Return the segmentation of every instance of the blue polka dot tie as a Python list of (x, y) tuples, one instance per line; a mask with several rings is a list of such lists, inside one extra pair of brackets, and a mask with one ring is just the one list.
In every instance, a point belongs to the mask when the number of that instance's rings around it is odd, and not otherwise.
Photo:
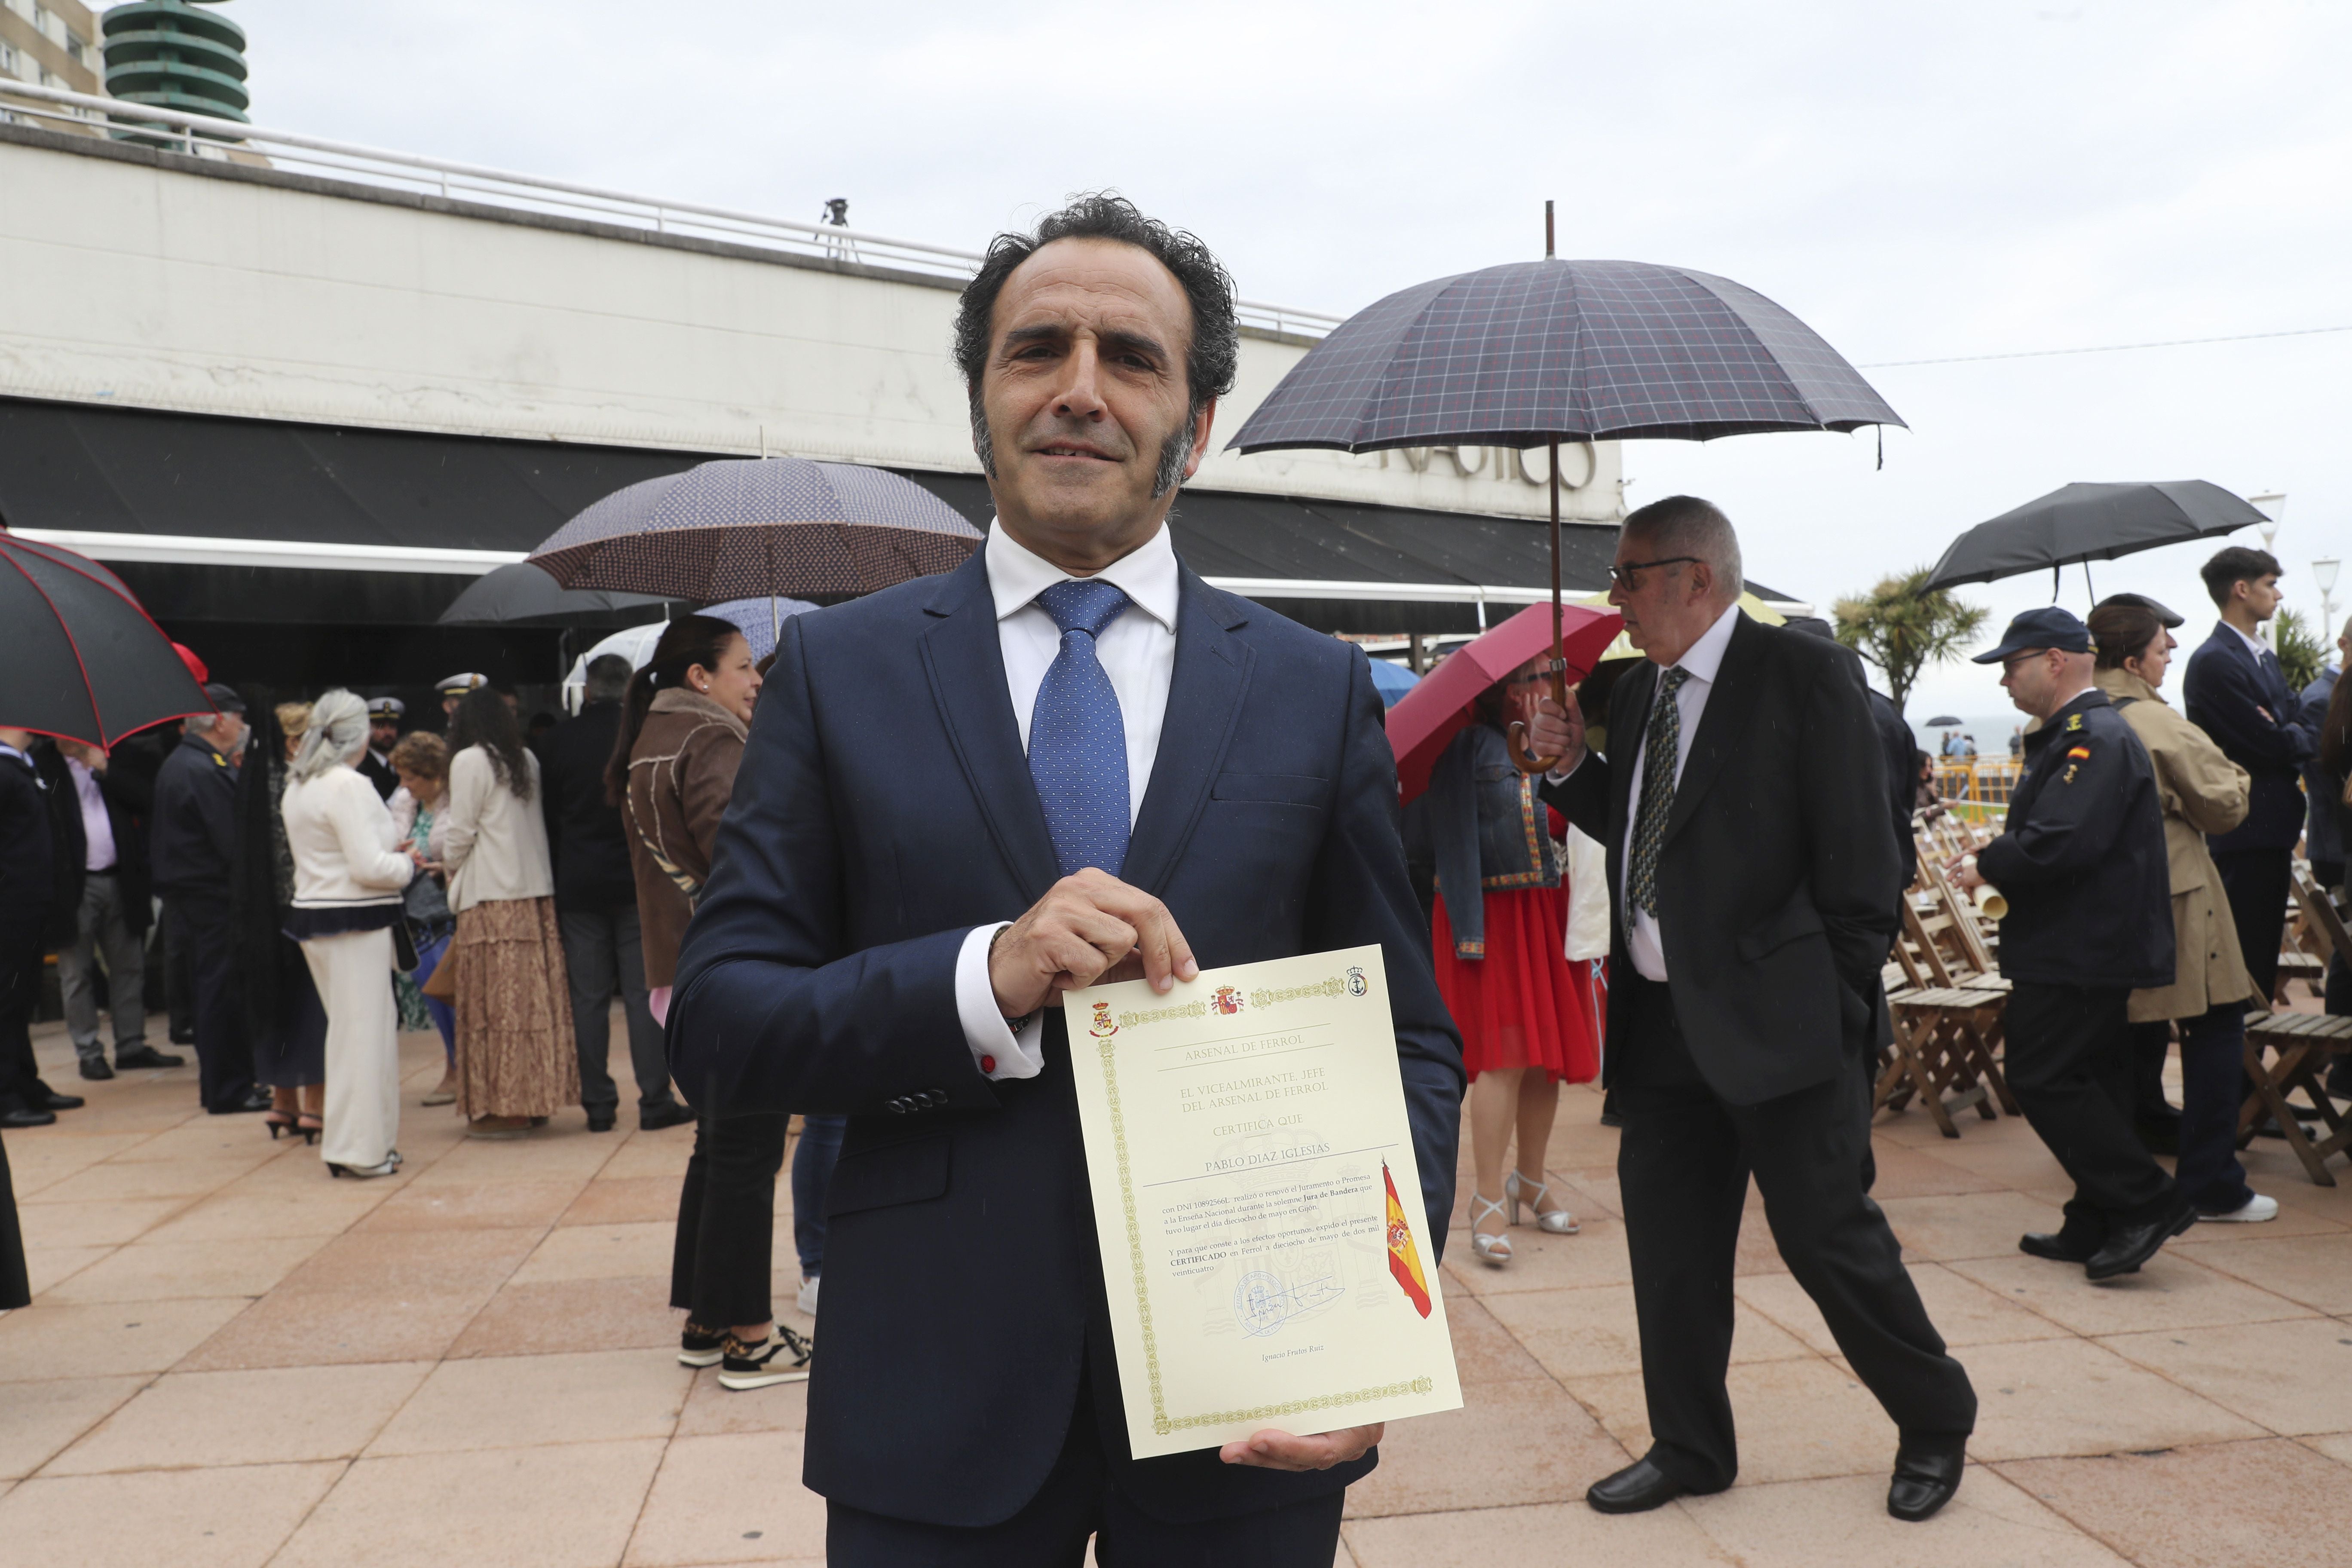
[(1115, 691), (1097, 655), (1097, 637), (1130, 603), (1124, 591), (1108, 582), (1072, 580), (1048, 587), (1036, 599), (1061, 631), (1061, 647), (1038, 689), (1030, 727), (1028, 759), (1063, 876), (1090, 866), (1118, 876), (1122, 868), (1130, 832), (1129, 784), (1123, 720)]

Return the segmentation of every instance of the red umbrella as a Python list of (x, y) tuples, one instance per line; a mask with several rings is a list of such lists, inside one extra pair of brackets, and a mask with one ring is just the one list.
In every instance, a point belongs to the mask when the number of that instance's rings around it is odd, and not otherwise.
[[(1548, 604), (1529, 606), (1453, 653), (1388, 710), (1386, 729), (1397, 759), (1402, 801), (1409, 802), (1427, 788), (1430, 770), (1451, 739), (1470, 721), (1472, 702), (1488, 687), (1552, 649), (1554, 607)], [(1622, 616), (1615, 611), (1567, 604), (1559, 607), (1563, 681), (1571, 687), (1582, 679), (1622, 628)]]

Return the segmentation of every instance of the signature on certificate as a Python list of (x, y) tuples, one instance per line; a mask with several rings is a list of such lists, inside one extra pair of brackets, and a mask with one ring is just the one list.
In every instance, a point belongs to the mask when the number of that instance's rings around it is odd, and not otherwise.
[(1234, 1307), (1235, 1319), (1245, 1337), (1260, 1337), (1271, 1334), (1293, 1318), (1328, 1305), (1346, 1291), (1328, 1275), (1291, 1287), (1285, 1287), (1277, 1276), (1262, 1269), (1246, 1272), (1235, 1286)]

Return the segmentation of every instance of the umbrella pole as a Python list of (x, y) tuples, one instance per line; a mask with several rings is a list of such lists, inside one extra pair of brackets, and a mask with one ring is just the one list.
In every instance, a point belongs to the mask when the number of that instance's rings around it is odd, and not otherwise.
[[(1551, 593), (1551, 616), (1554, 654), (1549, 668), (1552, 700), (1564, 710), (1567, 706), (1562, 620), (1560, 484), (1559, 468), (1559, 444), (1556, 440), (1549, 444)], [(1526, 744), (1526, 725), (1516, 721), (1510, 725), (1508, 736), (1513, 761), (1522, 773), (1531, 774), (1549, 772), (1560, 759), (1536, 757)]]

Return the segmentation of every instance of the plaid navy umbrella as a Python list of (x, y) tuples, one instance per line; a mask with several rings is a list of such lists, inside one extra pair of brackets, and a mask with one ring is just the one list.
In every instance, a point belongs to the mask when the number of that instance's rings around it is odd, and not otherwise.
[(969, 557), (982, 537), (970, 522), (927, 489), (899, 476), (867, 467), (787, 458), (717, 460), (625, 488), (583, 510), (528, 558), (566, 588), (614, 590), (709, 602), (773, 595), (853, 595), (953, 569)]
[[(1688, 269), (1625, 261), (1566, 261), (1552, 257), (1552, 204), (1546, 202), (1547, 257), (1438, 279), (1391, 294), (1345, 321), (1294, 366), (1230, 441), (1229, 450), (1323, 448), (1359, 453), (1408, 446), (1471, 445), (1549, 448), (1554, 700), (1567, 703), (1561, 637), (1559, 442), (1639, 438), (1705, 439), (1750, 432), (1832, 429), (1904, 423), (1841, 355), (1779, 305), (1730, 280)], [(1529, 755), (1512, 725), (1513, 755), (1523, 771), (1541, 772), (1556, 761)]]
[(1394, 293), (1346, 321), (1292, 369), (1228, 444), (1240, 452), (1317, 447), (1359, 453), (1408, 446), (1484, 445), (1527, 448), (1561, 441), (1643, 438), (1706, 439), (1749, 432), (1853, 428), (1903, 422), (1842, 356), (1781, 307), (1733, 281), (1688, 269), (1623, 261), (1571, 261), (1546, 258), (1437, 279)]

